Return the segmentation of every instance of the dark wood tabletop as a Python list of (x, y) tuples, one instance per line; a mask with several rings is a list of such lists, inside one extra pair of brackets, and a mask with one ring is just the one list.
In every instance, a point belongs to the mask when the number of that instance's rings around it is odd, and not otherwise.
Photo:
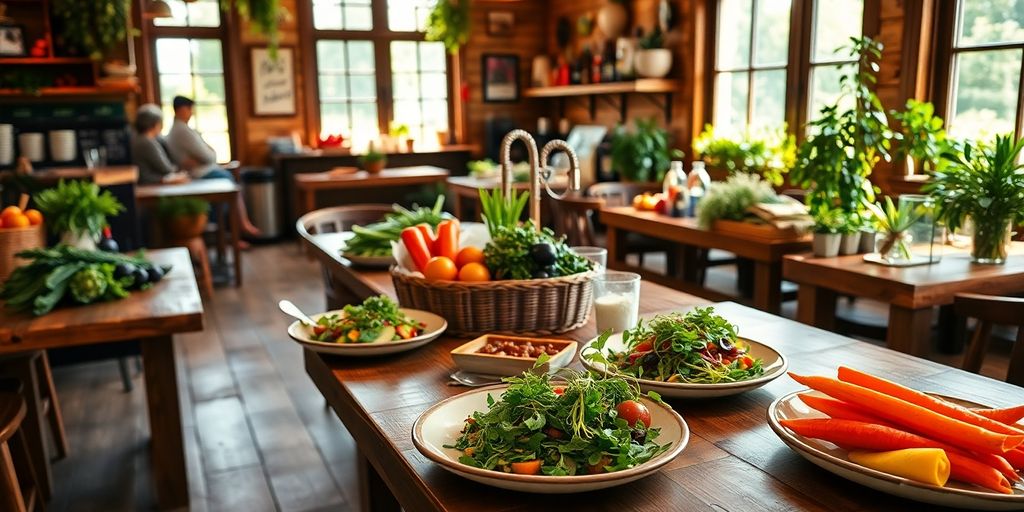
[(389, 187), (401, 187), (443, 182), (450, 174), (448, 170), (436, 166), (422, 165), (406, 167), (387, 168), (378, 173), (371, 173), (361, 170), (351, 173), (316, 172), (295, 174), (293, 178), (297, 196), (295, 215), (300, 216), (316, 208), (316, 192), (323, 190), (338, 190)]
[[(187, 249), (150, 250), (147, 255), (154, 263), (173, 267), (163, 280), (147, 290), (134, 292), (123, 300), (73, 307), (61, 307), (41, 317), (0, 309), (0, 355), (22, 353), (44, 349), (96, 344), (136, 339), (141, 345), (150, 424), (153, 471), (158, 502), (162, 509), (187, 507), (189, 499), (173, 343), (174, 334), (203, 330), (203, 307)], [(103, 418), (102, 421), (119, 421), (119, 418)]]
[(810, 236), (798, 240), (788, 239), (771, 239), (734, 232), (726, 232), (702, 229), (695, 218), (676, 218), (652, 212), (639, 211), (630, 206), (604, 207), (599, 212), (600, 221), (608, 227), (608, 253), (609, 267), (637, 272), (649, 279), (659, 279), (659, 277), (625, 262), (626, 235), (631, 232), (679, 244), (682, 249), (677, 256), (683, 273), (667, 283), (676, 288), (700, 295), (720, 299), (728, 298), (722, 294), (705, 289), (695, 279), (695, 263), (691, 249), (716, 249), (731, 252), (739, 257), (753, 261), (754, 273), (752, 306), (766, 311), (778, 313), (782, 299), (781, 288), (782, 275), (781, 266), (782, 257), (788, 254), (804, 252), (810, 249)]
[(786, 256), (783, 265), (783, 277), (800, 285), (799, 293), (798, 320), (824, 328), (833, 328), (835, 324), (835, 302), (837, 293), (881, 301), (891, 305), (887, 340), (890, 348), (919, 355), (927, 353), (931, 339), (932, 307), (952, 304), (954, 295), (965, 292), (1000, 295), (1024, 292), (1024, 242), (1013, 242), (1007, 262), (1001, 265), (982, 265), (972, 263), (968, 251), (946, 247), (940, 261), (933, 264), (905, 267), (894, 267), (865, 262), (862, 255), (819, 258), (806, 254)]
[[(346, 359), (305, 352), (306, 370), (354, 437), (361, 456), (362, 505), (364, 510), (440, 510), (639, 510), (935, 510), (873, 491), (822, 471), (790, 450), (772, 433), (765, 419), (766, 407), (776, 398), (802, 387), (785, 376), (762, 388), (739, 396), (705, 401), (669, 401), (687, 422), (693, 435), (682, 454), (655, 475), (617, 488), (568, 496), (529, 494), (491, 488), (453, 475), (420, 455), (411, 442), (411, 425), (422, 412), (438, 401), (464, 392), (469, 388), (448, 386), (448, 374), (455, 369), (448, 352), (466, 340), (445, 336), (418, 350), (381, 358)], [(1024, 403), (1024, 391), (1020, 388), (828, 332), (734, 303), (718, 303), (715, 309), (738, 325), (741, 334), (775, 347), (789, 358), (791, 371), (807, 374), (832, 374), (840, 363), (885, 376), (920, 389), (953, 395), (996, 406)], [(640, 306), (642, 313), (687, 309), (706, 300), (644, 281)], [(334, 255), (341, 237), (332, 237), (313, 245), (329, 252), (321, 261), (361, 284), (361, 291), (391, 292), (386, 272), (363, 272), (345, 267)], [(594, 322), (563, 337), (583, 341), (595, 336)]]

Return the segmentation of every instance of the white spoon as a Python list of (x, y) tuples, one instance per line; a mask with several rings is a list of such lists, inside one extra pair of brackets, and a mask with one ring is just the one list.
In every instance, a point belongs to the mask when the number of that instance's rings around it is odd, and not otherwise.
[(281, 300), (278, 305), (281, 311), (301, 321), (307, 325), (311, 326), (317, 323), (300, 310), (295, 304), (288, 300)]

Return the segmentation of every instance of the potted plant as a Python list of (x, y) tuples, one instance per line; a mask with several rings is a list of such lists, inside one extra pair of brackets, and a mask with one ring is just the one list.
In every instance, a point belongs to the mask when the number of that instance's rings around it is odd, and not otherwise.
[(35, 200), (38, 208), (47, 219), (51, 232), (61, 237), (61, 242), (79, 248), (91, 250), (96, 248), (96, 242), (107, 222), (106, 217), (116, 215), (124, 210), (124, 206), (108, 191), (101, 191), (99, 186), (91, 182), (77, 180), (67, 181), (61, 180), (55, 187), (38, 192)]
[(890, 114), (900, 124), (900, 130), (894, 135), (897, 142), (897, 157), (904, 159), (905, 176), (914, 175), (917, 168), (927, 173), (934, 171), (941, 160), (942, 155), (948, 148), (948, 144), (942, 118), (934, 116), (934, 107), (931, 103), (909, 99), (903, 111), (891, 110)]
[(372, 174), (380, 173), (385, 167), (387, 159), (385, 154), (376, 150), (377, 149), (370, 148), (367, 153), (358, 158), (360, 163), (366, 171)]
[(859, 216), (855, 215), (840, 215), (840, 223), (838, 227), (840, 238), (839, 254), (844, 255), (848, 255), (857, 254), (861, 244), (861, 233), (860, 229), (861, 221)]
[(197, 198), (183, 197), (169, 197), (160, 199), (157, 209), (157, 214), (168, 238), (175, 241), (183, 241), (202, 236), (207, 223), (210, 206), (208, 202)]
[(622, 180), (637, 182), (661, 182), (672, 158), (682, 158), (682, 151), (669, 149), (667, 131), (658, 127), (655, 118), (645, 120), (637, 118), (635, 122), (635, 128), (632, 132), (620, 125), (614, 130), (611, 141), (611, 155), (613, 167)]
[(641, 37), (639, 41), (640, 50), (636, 52), (635, 63), (636, 72), (640, 77), (651, 78), (664, 78), (671, 69), (673, 59), (671, 50), (664, 48), (664, 38), (660, 28), (656, 26), (651, 32)]
[(706, 164), (713, 168), (724, 170), (729, 174), (740, 172), (759, 174), (774, 185), (779, 186), (783, 184), (783, 175), (793, 167), (796, 157), (796, 149), (795, 138), (787, 132), (786, 123), (774, 129), (747, 130), (736, 137), (717, 133), (712, 125), (706, 125), (703, 131), (693, 142), (694, 152), (702, 158)]
[(903, 262), (908, 262), (912, 259), (907, 232), (917, 219), (919, 215), (908, 208), (897, 208), (890, 197), (886, 197), (884, 208), (874, 204), (869, 204), (868, 207), (873, 214), (876, 223), (883, 237), (877, 246), (877, 252), (882, 260), (887, 263), (892, 264)]
[(249, 25), (254, 32), (262, 35), (268, 39), (271, 55), (275, 55), (279, 39), (279, 30), (282, 19), (290, 17), (285, 8), (281, 6), (281, 0), (220, 0), (220, 4), (225, 13), (233, 8)]
[(470, 0), (438, 0), (427, 17), (425, 38), (429, 41), (441, 41), (451, 54), (457, 53), (460, 46), (467, 42), (470, 30)]
[(413, 152), (414, 144), (415, 140), (408, 137), (410, 132), (408, 124), (400, 123), (393, 122), (389, 128), (389, 135), (397, 142), (400, 140), (405, 140), (406, 148), (408, 152)]
[(813, 254), (817, 257), (833, 257), (838, 255), (841, 241), (841, 235), (839, 231), (842, 224), (842, 212), (836, 208), (829, 210), (818, 210), (813, 215), (815, 223), (813, 229), (813, 239), (812, 244)]
[(776, 203), (780, 200), (771, 185), (756, 175), (741, 173), (729, 177), (726, 181), (713, 183), (704, 197), (697, 205), (696, 214), (700, 227), (704, 229), (711, 229), (715, 221), (724, 220), (743, 221), (753, 216), (747, 210), (752, 206), (761, 203)]
[(91, 0), (86, 8), (80, 0), (54, 0), (51, 5), (55, 20), (60, 25), (57, 33), (65, 46), (94, 60), (101, 60), (111, 48), (124, 41), (128, 35), (128, 18), (130, 14), (130, 2), (123, 0)]
[(1012, 135), (996, 136), (993, 142), (979, 145), (969, 142), (962, 143), (957, 151), (949, 151), (944, 156), (949, 162), (944, 168), (935, 172), (933, 181), (926, 185), (925, 190), (931, 193), (938, 201), (942, 216), (951, 230), (958, 229), (969, 216), (974, 223), (972, 258), (975, 263), (998, 264), (1005, 263), (1011, 230), (1024, 216), (1024, 164), (1020, 163), (1019, 157), (1024, 145), (1024, 139), (1014, 142)]

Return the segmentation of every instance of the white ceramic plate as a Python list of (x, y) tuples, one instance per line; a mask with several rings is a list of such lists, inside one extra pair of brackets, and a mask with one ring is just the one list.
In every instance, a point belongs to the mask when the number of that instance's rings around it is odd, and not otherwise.
[[(828, 442), (798, 435), (778, 423), (782, 419), (821, 418), (826, 416), (810, 408), (798, 398), (799, 394), (807, 393), (819, 396), (825, 396), (815, 391), (805, 390), (786, 395), (776, 400), (769, 406), (767, 414), (770, 426), (783, 442), (807, 460), (821, 468), (846, 479), (879, 491), (900, 497), (929, 504), (973, 510), (1024, 510), (1024, 491), (1017, 486), (1013, 495), (992, 492), (972, 485), (950, 480), (946, 487), (942, 487), (921, 483), (864, 467), (848, 460), (847, 452)], [(984, 407), (956, 400), (952, 400), (971, 407)]]
[[(654, 391), (665, 397), (694, 399), (713, 398), (737, 394), (756, 389), (783, 375), (788, 367), (788, 362), (784, 356), (769, 346), (746, 338), (738, 338), (749, 347), (749, 356), (762, 359), (764, 374), (758, 377), (738, 382), (714, 384), (670, 383), (646, 379), (637, 379), (643, 391)], [(598, 338), (587, 341), (580, 351), (581, 361), (586, 367), (604, 374), (609, 373), (605, 364), (585, 360), (582, 356), (595, 350), (591, 346)], [(605, 354), (612, 352), (623, 352), (626, 348), (620, 332), (609, 337), (604, 349)]]
[[(311, 338), (311, 328), (298, 321), (293, 322), (287, 330), (290, 337), (305, 347), (317, 352), (336, 355), (351, 356), (376, 356), (402, 352), (414, 349), (424, 345), (439, 337), (447, 327), (447, 323), (445, 319), (433, 313), (414, 309), (400, 308), (401, 312), (414, 319), (426, 325), (422, 335), (406, 340), (372, 343), (332, 343), (316, 341)], [(317, 321), (320, 317), (333, 314), (342, 314), (340, 310), (310, 316), (312, 320)]]
[(465, 419), (477, 411), (486, 411), (488, 393), (497, 399), (509, 384), (500, 384), (466, 392), (436, 404), (421, 414), (414, 423), (412, 432), (414, 444), (421, 453), (452, 473), (483, 484), (516, 491), (547, 494), (562, 494), (584, 492), (621, 485), (650, 475), (675, 458), (688, 445), (689, 429), (681, 416), (666, 405), (656, 403), (646, 397), (640, 400), (650, 409), (652, 426), (661, 429), (657, 442), (661, 444), (672, 443), (670, 448), (656, 457), (636, 467), (616, 472), (591, 475), (559, 476), (506, 474), (502, 472), (468, 466), (459, 462), (460, 450), (443, 448), (456, 442), (464, 425)]
[(395, 263), (395, 259), (392, 255), (382, 256), (361, 256), (343, 252), (342, 256), (350, 261), (353, 266), (368, 268), (382, 268), (386, 269)]

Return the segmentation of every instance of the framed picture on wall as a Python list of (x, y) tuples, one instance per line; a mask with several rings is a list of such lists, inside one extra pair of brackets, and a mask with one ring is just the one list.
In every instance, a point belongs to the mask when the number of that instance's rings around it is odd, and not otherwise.
[(19, 25), (0, 25), (0, 56), (25, 56), (27, 52), (25, 44), (23, 27)]
[(484, 54), (482, 58), (483, 80), (483, 97), (485, 102), (514, 102), (519, 100), (519, 56), (510, 54)]
[(285, 116), (296, 115), (296, 97), (294, 67), (294, 52), (292, 48), (282, 47), (277, 48), (276, 56), (272, 57), (268, 48), (251, 48), (252, 98), (254, 116)]
[(487, 34), (494, 36), (510, 36), (513, 34), (515, 22), (515, 16), (513, 12), (509, 11), (489, 11), (487, 17)]

